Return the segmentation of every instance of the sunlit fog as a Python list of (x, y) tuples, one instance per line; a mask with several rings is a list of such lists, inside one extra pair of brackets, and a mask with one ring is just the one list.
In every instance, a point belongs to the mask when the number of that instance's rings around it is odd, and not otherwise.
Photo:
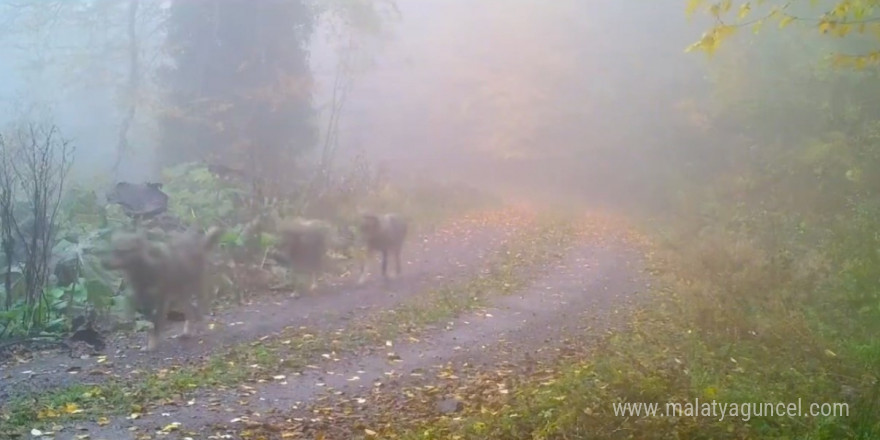
[(880, 1), (683, 0), (646, 2), (562, 0), (0, 0), (0, 409), (0, 438), (458, 439), (880, 438), (880, 338), (880, 86)]

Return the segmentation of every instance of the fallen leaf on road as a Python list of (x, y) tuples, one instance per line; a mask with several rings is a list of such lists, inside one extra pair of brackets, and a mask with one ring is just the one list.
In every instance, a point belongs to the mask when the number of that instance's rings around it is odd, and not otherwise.
[(162, 432), (166, 432), (166, 433), (175, 431), (179, 429), (181, 425), (179, 422), (172, 422), (172, 423), (162, 428)]
[(64, 406), (63, 411), (68, 414), (82, 413), (82, 409), (80, 409), (76, 403), (69, 402)]

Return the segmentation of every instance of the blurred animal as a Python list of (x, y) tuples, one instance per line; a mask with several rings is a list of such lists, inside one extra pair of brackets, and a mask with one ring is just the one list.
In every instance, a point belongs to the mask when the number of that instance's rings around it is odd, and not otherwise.
[(311, 284), (309, 290), (314, 291), (317, 286), (317, 277), (324, 267), (329, 242), (330, 226), (326, 223), (319, 220), (297, 218), (283, 223), (277, 228), (280, 239), (272, 256), (276, 259), (291, 266), (295, 269), (309, 272), (311, 279)]
[(387, 268), (388, 253), (394, 253), (396, 274), (398, 277), (401, 272), (400, 254), (408, 231), (408, 223), (399, 215), (394, 213), (378, 214), (363, 214), (359, 228), (363, 240), (366, 247), (366, 255), (361, 260), (360, 277), (357, 284), (363, 284), (366, 280), (366, 272), (365, 267), (367, 262), (372, 256), (374, 252), (382, 252), (382, 274), (385, 280), (389, 279)]
[(218, 243), (223, 229), (215, 227), (210, 229), (203, 235), (192, 231), (171, 233), (167, 241), (150, 240), (144, 231), (115, 234), (112, 240), (110, 253), (103, 263), (106, 268), (123, 272), (133, 291), (132, 301), (135, 309), (153, 323), (153, 328), (149, 334), (146, 351), (154, 351), (167, 322), (168, 314), (172, 307), (182, 309), (185, 315), (183, 337), (189, 337), (191, 322), (200, 321), (207, 308), (204, 290), (204, 275), (207, 253)]

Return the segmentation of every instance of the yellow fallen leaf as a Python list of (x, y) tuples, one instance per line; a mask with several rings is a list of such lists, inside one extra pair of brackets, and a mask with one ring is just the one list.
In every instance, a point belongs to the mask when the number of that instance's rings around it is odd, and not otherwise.
[(110, 422), (108, 418), (106, 417), (101, 417), (97, 420), (97, 424), (100, 426), (105, 426), (109, 424)]
[(376, 436), (377, 434), (375, 431), (365, 428), (365, 434), (368, 436)]
[(54, 418), (58, 417), (58, 413), (54, 410), (50, 408), (47, 408), (40, 410), (37, 415), (37, 418), (40, 419)]

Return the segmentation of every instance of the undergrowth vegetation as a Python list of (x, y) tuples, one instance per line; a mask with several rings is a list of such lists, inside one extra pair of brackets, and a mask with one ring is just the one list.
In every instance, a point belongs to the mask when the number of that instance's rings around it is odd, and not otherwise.
[[(342, 235), (354, 236), (359, 214), (365, 210), (398, 212), (412, 220), (415, 234), (452, 215), (493, 204), (494, 198), (471, 188), (438, 185), (430, 181), (385, 182), (375, 179), (375, 172), (366, 166), (353, 166), (321, 190), (273, 200), (255, 200), (253, 191), (243, 182), (227, 178), (198, 163), (186, 163), (165, 169), (162, 190), (168, 197), (168, 212), (150, 221), (151, 233), (160, 239), (166, 231), (184, 228), (206, 229), (212, 226), (222, 226), (226, 232), (221, 239), (219, 260), (234, 260), (234, 265), (215, 264), (212, 270), (214, 284), (219, 294), (218, 301), (241, 300), (244, 292), (267, 291), (270, 283), (257, 283), (246, 276), (258, 272), (270, 277), (277, 275), (266, 266), (266, 252), (275, 242), (274, 227), (277, 220), (298, 216), (318, 218), (328, 222)], [(0, 336), (15, 339), (41, 337), (51, 340), (68, 334), (76, 318), (84, 316), (96, 316), (116, 327), (134, 322), (120, 275), (102, 268), (101, 260), (113, 231), (132, 229), (132, 219), (125, 215), (121, 206), (107, 201), (102, 187), (89, 187), (79, 184), (69, 189), (59, 201), (51, 246), (47, 250), (47, 278), (32, 302), (25, 291), (26, 256), (40, 249), (14, 249), (0, 260), (8, 269), (9, 288), (0, 286), (0, 303), (6, 304), (0, 315)], [(349, 239), (338, 244), (333, 253), (346, 266), (357, 243)], [(4, 225), (26, 224), (28, 217), (20, 214), (17, 219), (10, 210)], [(28, 231), (13, 231), (11, 243), (26, 242)]]

